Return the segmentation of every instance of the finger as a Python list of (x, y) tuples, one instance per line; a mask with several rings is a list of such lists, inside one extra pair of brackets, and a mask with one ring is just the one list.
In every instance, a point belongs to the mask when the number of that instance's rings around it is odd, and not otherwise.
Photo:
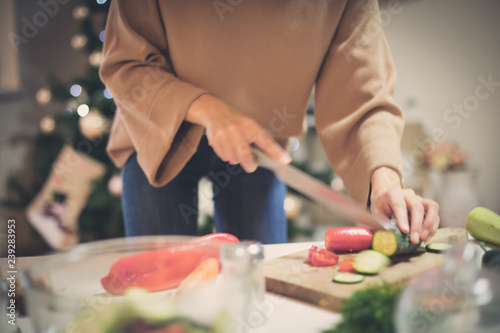
[(241, 132), (239, 127), (234, 125), (230, 125), (226, 130), (226, 136), (224, 141), (225, 149), (226, 153), (230, 155), (230, 159), (236, 162), (235, 164), (241, 164), (244, 169), (246, 170), (243, 164), (238, 151), (239, 147), (245, 146), (249, 146), (249, 142)]
[(291, 158), (287, 151), (282, 148), (272, 137), (265, 129), (259, 128), (256, 134), (253, 142), (273, 159), (283, 165), (287, 165), (291, 162)]
[(411, 216), (410, 233), (410, 239), (412, 243), (417, 244), (420, 239), (420, 235), (424, 218), (424, 208), (420, 200), (415, 194), (412, 190), (405, 190), (405, 198), (407, 206)]
[(248, 173), (254, 172), (257, 167), (257, 164), (254, 159), (250, 149), (250, 144), (243, 134), (239, 131), (235, 130), (231, 130), (231, 137), (232, 141), (231, 142), (234, 153), (236, 157), (234, 160), (241, 165), (244, 170)]
[(439, 208), (438, 204), (434, 200), (422, 199), (422, 203), (424, 207), (425, 211), (425, 217), (422, 228), (421, 238), (425, 241), (432, 237), (437, 230), (439, 223), (440, 219), (438, 214)]
[(258, 165), (254, 158), (254, 157), (251, 151), (250, 146), (248, 143), (244, 142), (237, 147), (236, 151), (241, 164), (243, 168), (247, 173), (251, 173), (255, 171), (257, 169)]
[(387, 193), (388, 199), (389, 204), (392, 210), (393, 214), (396, 219), (397, 224), (400, 229), (403, 233), (409, 233), (410, 229), (408, 217), (408, 211), (402, 190), (394, 190)]
[(218, 140), (213, 138), (212, 136), (207, 135), (208, 141), (209, 144), (212, 148), (214, 152), (221, 160), (225, 162), (229, 161), (229, 158), (226, 156), (222, 146), (218, 143)]
[(227, 144), (227, 140), (217, 140), (213, 147), (216, 154), (225, 162), (233, 161), (233, 164), (238, 164), (238, 162), (231, 150), (231, 147)]

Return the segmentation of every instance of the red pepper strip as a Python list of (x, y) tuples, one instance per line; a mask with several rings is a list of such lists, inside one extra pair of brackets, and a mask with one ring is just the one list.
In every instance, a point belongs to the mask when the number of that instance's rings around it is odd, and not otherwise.
[(189, 275), (202, 261), (208, 258), (214, 258), (218, 259), (219, 255), (218, 247), (207, 245), (196, 245), (192, 247), (174, 249), (154, 250), (145, 252), (121, 258), (113, 264), (107, 276), (101, 279), (101, 283), (104, 289), (113, 294), (122, 294), (127, 289), (131, 287), (139, 287), (151, 291), (156, 291), (169, 289), (177, 287), (183, 279)]
[(360, 251), (370, 249), (372, 241), (373, 235), (373, 231), (367, 228), (363, 227), (346, 227), (342, 228), (336, 228), (328, 229), (325, 235), (325, 246), (327, 250), (332, 251)]
[(199, 243), (209, 242), (213, 241), (220, 242), (239, 243), (239, 239), (235, 236), (231, 234), (227, 233), (211, 233), (213, 234), (208, 234), (197, 238), (193, 241)]
[(338, 263), (339, 257), (338, 255), (334, 253), (318, 247), (313, 245), (309, 251), (307, 260), (312, 266), (319, 267), (323, 267), (332, 266)]
[(196, 269), (189, 274), (178, 286), (177, 293), (180, 293), (195, 289), (200, 286), (200, 284), (204, 282), (215, 278), (219, 274), (220, 268), (220, 264), (218, 260), (214, 258), (208, 258), (199, 264)]
[(169, 289), (177, 287), (181, 281), (191, 273), (204, 260), (208, 258), (219, 259), (219, 251), (218, 242), (238, 242), (237, 238), (229, 234), (219, 233), (208, 235), (195, 239), (192, 246), (188, 245), (182, 247), (178, 247), (147, 251), (121, 258), (113, 264), (107, 276), (101, 279), (101, 284), (105, 290), (113, 294), (121, 294), (127, 289), (131, 287), (140, 287), (152, 291), (156, 291)]
[(353, 261), (345, 261), (339, 264), (339, 272), (357, 273), (353, 266)]

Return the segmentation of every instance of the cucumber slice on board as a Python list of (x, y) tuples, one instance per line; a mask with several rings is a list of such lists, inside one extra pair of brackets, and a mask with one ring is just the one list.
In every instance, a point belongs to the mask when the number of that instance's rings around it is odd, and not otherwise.
[(332, 280), (335, 282), (342, 283), (350, 284), (362, 282), (366, 276), (359, 274), (343, 272), (339, 272), (334, 275)]
[(391, 264), (391, 261), (388, 256), (378, 251), (372, 250), (364, 250), (357, 254), (354, 260), (353, 266), (355, 270), (359, 273), (368, 274), (377, 274), (383, 269)]
[(434, 243), (431, 243), (427, 245), (426, 245), (425, 249), (429, 252), (436, 253), (443, 253), (447, 251), (451, 248), (453, 247), (453, 245), (448, 243), (445, 243), (438, 242)]

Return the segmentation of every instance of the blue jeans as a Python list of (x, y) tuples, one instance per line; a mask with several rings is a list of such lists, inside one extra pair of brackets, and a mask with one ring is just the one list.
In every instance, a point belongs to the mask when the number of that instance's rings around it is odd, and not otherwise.
[(153, 235), (196, 235), (198, 212), (198, 181), (205, 176), (211, 180), (213, 186), (215, 210), (215, 224), (217, 232), (228, 232), (243, 240), (256, 240), (266, 244), (273, 243), (283, 243), (287, 241), (287, 223), (283, 205), (287, 187), (269, 170), (258, 168), (254, 173), (248, 174), (238, 165), (234, 166), (219, 159), (208, 144), (206, 137), (203, 137), (197, 151), (182, 170), (171, 182), (160, 188), (151, 186), (139, 165), (135, 153), (129, 158), (122, 173), (123, 181), (122, 201), (126, 236)]

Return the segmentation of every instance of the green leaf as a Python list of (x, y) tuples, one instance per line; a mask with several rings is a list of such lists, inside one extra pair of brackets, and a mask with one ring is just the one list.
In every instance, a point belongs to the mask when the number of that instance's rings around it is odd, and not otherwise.
[(391, 333), (395, 332), (393, 318), (397, 296), (401, 287), (385, 284), (381, 286), (372, 287), (358, 291), (349, 298), (344, 304), (342, 311), (342, 319), (337, 325), (327, 330), (322, 333), (353, 333), (357, 332), (372, 333)]

